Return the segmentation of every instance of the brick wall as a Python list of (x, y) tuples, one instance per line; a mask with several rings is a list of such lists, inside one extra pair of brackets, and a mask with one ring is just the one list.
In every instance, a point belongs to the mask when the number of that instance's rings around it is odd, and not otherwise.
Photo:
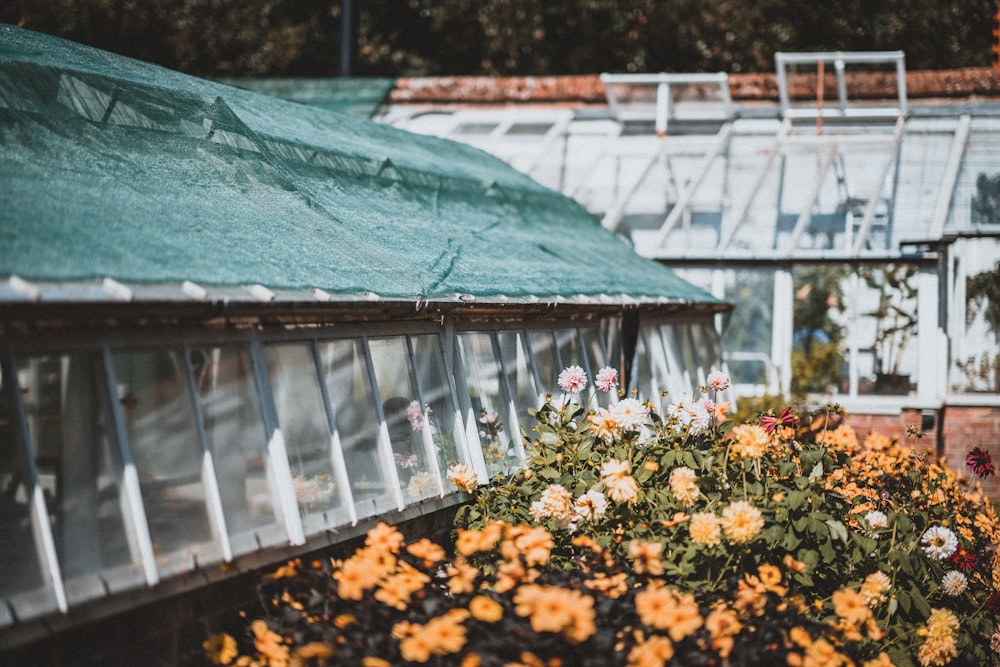
[[(846, 421), (854, 428), (860, 439), (873, 430), (888, 436), (898, 438), (902, 442), (916, 448), (927, 448), (944, 457), (947, 464), (954, 471), (967, 475), (965, 456), (974, 446), (990, 451), (996, 465), (1000, 468), (1000, 407), (982, 406), (961, 406), (949, 405), (939, 410), (924, 412), (907, 408), (895, 415), (873, 414), (849, 414)], [(995, 476), (982, 481), (983, 489), (993, 501), (1000, 502), (1000, 478)], [(925, 435), (919, 440), (907, 435), (907, 427), (911, 425), (924, 429)], [(924, 419), (929, 416), (933, 417), (933, 425), (929, 426)]]

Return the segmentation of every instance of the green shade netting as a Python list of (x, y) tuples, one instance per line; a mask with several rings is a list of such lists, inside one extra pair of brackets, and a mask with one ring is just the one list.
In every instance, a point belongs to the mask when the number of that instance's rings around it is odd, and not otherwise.
[(354, 77), (346, 78), (307, 78), (289, 77), (287, 78), (260, 78), (246, 79), (242, 78), (220, 79), (221, 82), (256, 92), (329, 110), (369, 118), (375, 114), (395, 86), (395, 78)]
[(172, 284), (187, 280), (206, 286), (263, 285), (272, 289), (319, 289), (343, 295), (373, 292), (385, 298), (426, 299), (448, 295), (536, 297), (613, 294), (715, 304), (717, 300), (654, 262), (639, 257), (576, 202), (542, 186), (501, 161), (471, 147), (193, 77), (12, 26), (0, 25), (0, 274), (40, 281), (66, 281), (111, 278), (125, 283)]

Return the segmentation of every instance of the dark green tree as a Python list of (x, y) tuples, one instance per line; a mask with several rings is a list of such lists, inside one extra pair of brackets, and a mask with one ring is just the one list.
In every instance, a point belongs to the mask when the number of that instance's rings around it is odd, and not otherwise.
[(9, 0), (0, 7), (0, 22), (16, 24), (202, 76), (336, 76), (340, 71), (341, 19), (345, 2), (351, 2), (351, 74), (377, 76), (475, 75), (548, 75), (672, 71), (772, 72), (775, 51), (860, 50), (905, 50), (910, 69), (939, 69), (990, 65), (995, 0), (831, 0), (823, 4), (798, 0), (762, 0), (752, 3), (724, 0), (654, 0), (406, 0), (248, 0), (244, 2), (205, 0)]

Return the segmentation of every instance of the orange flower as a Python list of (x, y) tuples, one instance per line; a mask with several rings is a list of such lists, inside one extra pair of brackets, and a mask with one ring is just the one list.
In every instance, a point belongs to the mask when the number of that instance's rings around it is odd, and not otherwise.
[(461, 556), (457, 556), (451, 564), (447, 566), (446, 573), (449, 578), (447, 584), (450, 592), (454, 595), (465, 593), (470, 593), (475, 590), (474, 585), (479, 573), (478, 569), (468, 564)]
[(365, 656), (367, 657), (362, 658), (362, 667), (392, 667), (392, 664), (388, 661), (382, 658), (369, 656)]
[(852, 588), (848, 588), (839, 590), (833, 593), (832, 600), (834, 606), (834, 610), (837, 616), (854, 625), (859, 625), (865, 622), (871, 615), (871, 610), (865, 603), (865, 599), (859, 592)]
[(648, 542), (637, 540), (632, 540), (629, 544), (629, 555), (634, 561), (634, 569), (637, 574), (649, 573), (653, 576), (663, 574), (663, 570), (661, 553), (663, 548), (663, 544), (656, 542)]
[(369, 530), (365, 540), (365, 545), (377, 549), (385, 550), (394, 553), (398, 553), (399, 549), (405, 543), (405, 538), (399, 530), (383, 522), (379, 522), (375, 527)]
[(489, 551), (493, 550), (502, 534), (503, 528), (502, 524), (493, 523), (480, 530), (472, 530), (459, 528), (456, 540), (456, 551), (463, 556), (468, 556), (476, 553)]
[(323, 661), (333, 657), (335, 652), (333, 647), (323, 642), (315, 641), (300, 646), (294, 650), (292, 657), (292, 664), (304, 664), (304, 661), (314, 660)]
[(549, 555), (555, 544), (550, 533), (544, 527), (537, 527), (531, 528), (522, 526), (511, 529), (513, 543), (518, 551), (523, 554), (526, 564), (530, 566), (535, 565), (543, 565), (548, 561)]
[(267, 659), (266, 664), (276, 667), (284, 667), (288, 664), (289, 656), (288, 647), (283, 644), (281, 636), (270, 630), (265, 621), (258, 619), (252, 622), (251, 629), (255, 637), (254, 644), (256, 649), (260, 656)]
[(410, 544), (406, 547), (407, 552), (415, 557), (424, 560), (425, 567), (429, 567), (434, 563), (438, 562), (444, 559), (446, 555), (444, 549), (432, 541), (427, 538), (423, 538), (417, 542)]
[(703, 625), (703, 620), (693, 595), (679, 592), (667, 588), (655, 582), (635, 596), (636, 610), (642, 622), (656, 629), (667, 631), (673, 641), (678, 642), (694, 632)]
[(203, 646), (207, 659), (216, 665), (228, 665), (238, 656), (238, 650), (236, 640), (227, 633), (217, 633), (209, 636), (203, 643)]
[(553, 586), (524, 585), (519, 589), (514, 598), (516, 614), (529, 618), (532, 629), (536, 632), (545, 632), (560, 633), (568, 640), (579, 643), (585, 641), (596, 632), (593, 598), (576, 591)]
[(493, 599), (483, 595), (477, 595), (469, 602), (469, 610), (472, 617), (482, 622), (491, 623), (501, 620), (503, 616), (503, 606)]
[(742, 630), (743, 626), (734, 610), (725, 608), (717, 605), (705, 620), (705, 626), (712, 638), (712, 646), (723, 660), (727, 659), (734, 645), (734, 637)]
[(629, 652), (627, 667), (661, 667), (674, 656), (673, 645), (668, 638), (660, 636), (653, 636), (636, 644)]

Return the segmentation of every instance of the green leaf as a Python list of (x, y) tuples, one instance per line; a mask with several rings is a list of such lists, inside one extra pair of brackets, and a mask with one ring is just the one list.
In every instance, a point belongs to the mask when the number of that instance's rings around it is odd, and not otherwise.
[(899, 606), (902, 610), (904, 614), (909, 614), (911, 606), (911, 600), (910, 596), (908, 592), (904, 590), (900, 590), (897, 594), (896, 600), (898, 600)]
[(838, 539), (847, 544), (849, 538), (847, 530), (843, 523), (837, 520), (829, 519), (825, 522), (827, 526), (829, 526), (831, 537), (834, 539)]

